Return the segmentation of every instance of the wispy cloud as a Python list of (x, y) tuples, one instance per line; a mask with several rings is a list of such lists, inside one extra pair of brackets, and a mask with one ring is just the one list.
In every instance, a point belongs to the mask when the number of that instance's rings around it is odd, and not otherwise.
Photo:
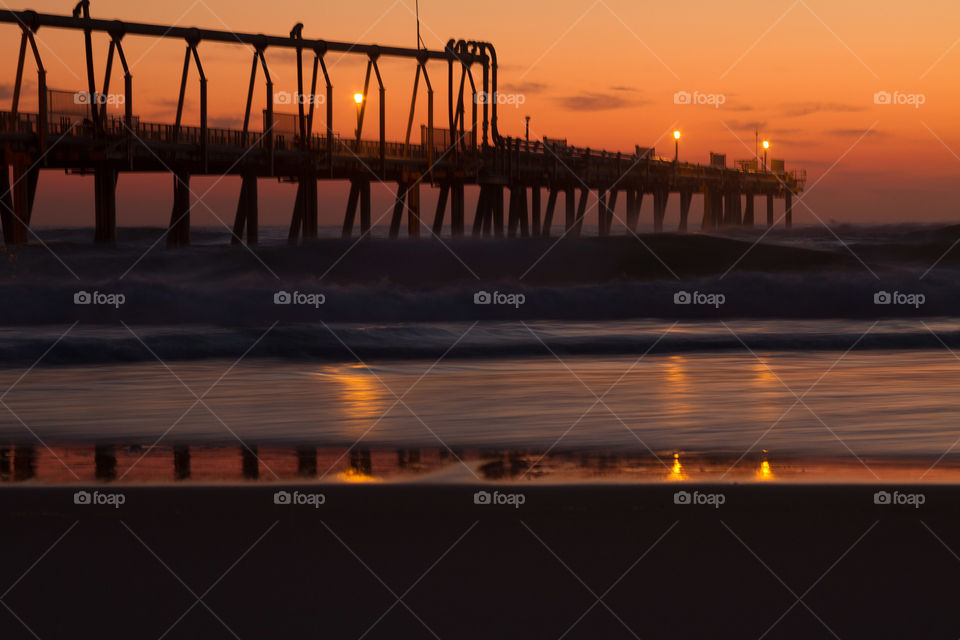
[(504, 83), (499, 86), (497, 91), (532, 95), (542, 94), (550, 88), (549, 84), (537, 82), (522, 82), (520, 83)]
[(619, 109), (644, 104), (644, 101), (628, 99), (622, 96), (588, 92), (579, 95), (559, 97), (558, 102), (562, 108), (573, 111), (602, 111)]
[(780, 114), (784, 117), (799, 117), (821, 112), (832, 113), (847, 113), (865, 111), (865, 106), (845, 103), (829, 102), (800, 102), (798, 103), (787, 103), (780, 106)]
[(875, 129), (851, 128), (836, 128), (825, 131), (824, 133), (831, 136), (854, 137), (866, 136), (879, 137), (885, 137), (891, 135), (887, 132)]

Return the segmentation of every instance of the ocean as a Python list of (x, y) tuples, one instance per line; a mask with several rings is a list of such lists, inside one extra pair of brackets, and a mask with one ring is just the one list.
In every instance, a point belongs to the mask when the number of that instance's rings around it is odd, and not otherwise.
[(830, 460), (872, 472), (870, 460), (914, 465), (919, 480), (934, 466), (952, 467), (960, 453), (960, 335), (954, 226), (838, 227), (837, 237), (820, 226), (770, 232), (741, 230), (714, 237), (699, 234), (579, 239), (340, 240), (330, 227), (310, 246), (286, 247), (284, 229), (266, 229), (260, 248), (230, 247), (225, 230), (195, 229), (193, 247), (166, 250), (159, 229), (124, 230), (117, 248), (87, 245), (88, 230), (40, 229), (41, 244), (4, 251), (0, 281), (0, 385), (7, 410), (0, 414), (0, 438), (8, 443), (43, 448), (103, 443), (134, 447), (199, 446), (318, 447), (384, 450), (434, 449), (455, 455), (465, 451), (520, 451), (536, 462), (558, 453), (585, 452), (644, 457), (669, 467), (675, 456), (737, 460)]

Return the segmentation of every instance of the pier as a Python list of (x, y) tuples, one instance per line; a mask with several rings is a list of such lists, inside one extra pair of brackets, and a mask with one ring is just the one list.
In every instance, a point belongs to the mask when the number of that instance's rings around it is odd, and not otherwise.
[[(443, 50), (415, 49), (305, 39), (299, 23), (285, 37), (94, 19), (85, 0), (69, 16), (2, 10), (0, 21), (20, 30), (19, 58), (10, 110), (0, 111), (0, 150), (5, 171), (0, 172), (0, 216), (6, 245), (29, 243), (31, 222), (40, 171), (55, 170), (95, 177), (94, 242), (116, 243), (118, 215), (115, 192), (119, 174), (129, 172), (169, 173), (174, 198), (167, 236), (168, 246), (190, 244), (191, 177), (233, 175), (241, 178), (232, 242), (258, 243), (258, 181), (264, 178), (297, 184), (297, 196), (290, 220), (289, 241), (294, 245), (317, 237), (319, 180), (349, 180), (342, 229), (344, 238), (371, 232), (371, 184), (380, 183), (397, 186), (389, 236), (398, 237), (405, 223), (407, 237), (435, 234), (520, 237), (581, 234), (591, 191), (599, 198), (595, 221), (600, 235), (611, 235), (618, 201), (625, 201), (627, 233), (635, 233), (646, 201), (656, 232), (667, 230), (666, 211), (670, 197), (679, 197), (680, 219), (671, 227), (681, 232), (733, 226), (773, 225), (780, 207), (785, 225), (791, 227), (793, 198), (804, 190), (805, 170), (786, 170), (783, 161), (740, 161), (728, 168), (725, 155), (713, 154), (705, 165), (660, 158), (652, 148), (635, 146), (631, 151), (617, 152), (572, 146), (563, 139), (525, 140), (500, 135), (498, 128), (497, 54), (492, 43), (451, 39)], [(136, 115), (135, 83), (122, 48), (125, 37), (181, 39), (185, 47), (175, 121), (166, 123), (144, 122)], [(207, 82), (199, 46), (207, 40), (252, 48), (252, 61), (242, 129), (208, 127)], [(50, 90), (35, 35), (39, 29), (71, 29), (84, 39), (87, 86), (72, 91)], [(341, 135), (333, 122), (334, 86), (324, 58), (332, 52), (366, 57), (364, 91), (355, 95), (359, 115), (353, 135)], [(411, 102), (405, 139), (387, 141), (385, 120), (388, 91), (377, 61), (387, 57), (409, 59), (414, 76), (412, 92), (397, 99)], [(298, 84), (291, 112), (279, 111), (265, 51), (271, 47), (296, 51)], [(24, 73), (29, 60), (37, 69), (37, 112), (20, 110)], [(199, 127), (183, 125), (185, 93), (189, 82), (200, 83)], [(112, 113), (105, 100), (117, 65), (122, 73), (122, 113)], [(367, 107), (371, 95), (378, 104), (376, 139), (363, 138)], [(105, 68), (97, 74), (92, 34), (108, 34)], [(259, 89), (267, 97), (260, 130), (253, 129), (252, 98)], [(431, 218), (421, 207), (421, 190), (438, 189), (437, 206)], [(434, 81), (446, 84), (447, 102), (436, 121)], [(479, 190), (472, 223), (467, 221), (466, 189)], [(414, 131), (416, 104), (427, 101), (427, 122)], [(695, 197), (703, 203), (699, 228), (689, 219)]]

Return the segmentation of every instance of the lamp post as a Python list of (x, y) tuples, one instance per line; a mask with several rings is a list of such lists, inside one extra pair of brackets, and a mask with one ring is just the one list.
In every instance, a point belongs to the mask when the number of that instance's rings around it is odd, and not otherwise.
[(365, 97), (363, 93), (355, 93), (353, 97), (357, 107), (357, 121), (356, 136), (357, 140), (360, 140), (362, 123), (362, 113)]
[(529, 143), (530, 135), (530, 123), (531, 117), (526, 115), (525, 119), (526, 125), (526, 142)]
[(681, 132), (678, 130), (673, 131), (673, 136), (675, 140), (675, 163), (679, 163), (679, 140), (681, 136)]
[(769, 140), (763, 140), (762, 145), (764, 150), (763, 165), (763, 171), (766, 172), (767, 168), (767, 151), (770, 146)]

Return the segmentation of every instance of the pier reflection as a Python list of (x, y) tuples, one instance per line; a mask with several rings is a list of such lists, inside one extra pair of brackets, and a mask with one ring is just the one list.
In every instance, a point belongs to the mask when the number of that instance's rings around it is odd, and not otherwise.
[[(436, 476), (453, 481), (529, 482), (546, 481), (569, 482), (752, 482), (871, 481), (876, 479), (863, 464), (848, 457), (828, 458), (777, 456), (775, 464), (766, 449), (754, 453), (648, 452), (622, 452), (570, 450), (544, 452), (530, 449), (354, 448), (307, 444), (287, 445), (250, 444), (236, 445), (179, 444), (153, 447), (134, 444), (95, 443), (42, 446), (11, 444), (0, 446), (0, 484), (33, 482), (51, 484), (106, 482), (133, 484), (148, 482), (329, 482), (360, 483), (423, 480)], [(871, 459), (864, 462), (885, 480), (915, 481), (930, 469), (930, 460)], [(960, 481), (960, 456), (944, 458), (926, 477), (926, 481)]]

